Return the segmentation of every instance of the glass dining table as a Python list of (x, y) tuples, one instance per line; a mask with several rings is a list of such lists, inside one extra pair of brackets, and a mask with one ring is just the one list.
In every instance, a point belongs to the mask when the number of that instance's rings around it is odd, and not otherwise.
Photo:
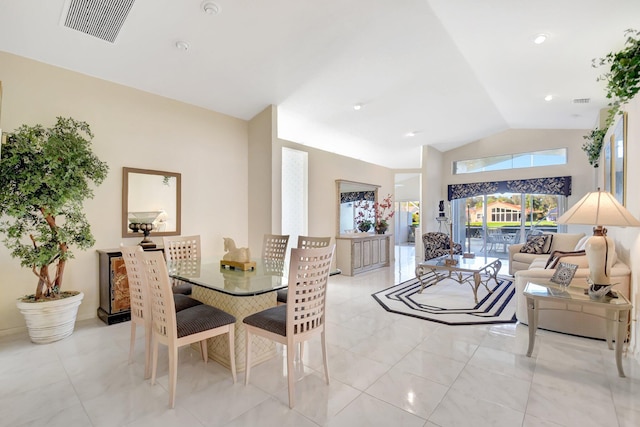
[[(190, 260), (174, 261), (168, 263), (169, 275), (174, 279), (192, 284), (192, 298), (225, 311), (236, 317), (234, 346), (236, 369), (242, 372), (245, 368), (245, 358), (246, 344), (245, 329), (242, 321), (246, 316), (277, 305), (276, 296), (277, 290), (287, 287), (288, 265), (281, 261), (255, 259), (256, 267), (246, 271), (231, 269), (220, 264), (220, 259), (213, 261), (194, 261)], [(225, 335), (208, 339), (208, 350), (209, 358), (229, 368), (230, 366), (228, 341)], [(253, 337), (252, 346), (252, 361), (258, 363), (276, 355), (275, 342), (259, 337)]]

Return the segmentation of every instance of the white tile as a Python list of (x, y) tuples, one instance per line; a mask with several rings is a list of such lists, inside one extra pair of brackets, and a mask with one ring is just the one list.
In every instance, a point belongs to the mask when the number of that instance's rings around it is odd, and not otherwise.
[(271, 425), (281, 427), (317, 427), (318, 425), (305, 417), (295, 410), (290, 410), (287, 406), (283, 405), (274, 398), (270, 398), (262, 402), (223, 426), (228, 427), (239, 427), (262, 426)]
[(404, 372), (414, 374), (446, 386), (451, 385), (461, 372), (465, 365), (464, 363), (448, 358), (416, 349), (411, 352), (399, 362), (391, 369), (390, 374), (393, 375)]
[(449, 388), (446, 386), (413, 374), (404, 372), (387, 373), (366, 390), (366, 393), (402, 409), (426, 419), (428, 418), (447, 392)]
[(424, 419), (384, 402), (366, 394), (362, 394), (337, 415), (329, 420), (326, 425), (328, 427), (385, 427), (392, 426), (415, 427), (422, 427), (425, 423)]
[(429, 421), (443, 427), (470, 425), (477, 427), (489, 426), (496, 427), (508, 427), (519, 426), (523, 423), (524, 413), (512, 409), (498, 404), (480, 400), (458, 392), (451, 390), (438, 406), (429, 419)]

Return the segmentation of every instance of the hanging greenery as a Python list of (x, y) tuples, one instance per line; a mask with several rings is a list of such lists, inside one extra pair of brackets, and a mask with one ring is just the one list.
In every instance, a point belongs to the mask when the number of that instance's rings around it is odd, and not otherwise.
[(586, 152), (591, 165), (598, 168), (598, 160), (606, 131), (613, 123), (620, 110), (621, 106), (633, 99), (640, 90), (640, 31), (629, 29), (625, 32), (626, 39), (624, 48), (617, 52), (611, 52), (601, 58), (592, 60), (593, 68), (604, 66), (609, 66), (609, 71), (599, 76), (597, 80), (606, 82), (606, 96), (609, 100), (609, 111), (605, 123), (604, 129), (595, 129), (583, 138), (588, 141), (581, 148)]
[(582, 145), (582, 149), (586, 152), (588, 159), (589, 163), (595, 168), (599, 167), (599, 159), (603, 144), (605, 133), (606, 135), (606, 129), (602, 129), (596, 128), (587, 135), (582, 137), (587, 141)]

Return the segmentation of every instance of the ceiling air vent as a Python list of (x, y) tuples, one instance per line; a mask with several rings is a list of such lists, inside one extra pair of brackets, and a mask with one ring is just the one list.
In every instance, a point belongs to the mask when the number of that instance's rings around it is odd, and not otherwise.
[(104, 40), (109, 42), (114, 43), (122, 27), (135, 0), (70, 0), (66, 17), (64, 20), (64, 26)]
[(574, 104), (586, 104), (590, 103), (590, 98), (575, 98), (577, 99), (573, 99), (572, 102)]

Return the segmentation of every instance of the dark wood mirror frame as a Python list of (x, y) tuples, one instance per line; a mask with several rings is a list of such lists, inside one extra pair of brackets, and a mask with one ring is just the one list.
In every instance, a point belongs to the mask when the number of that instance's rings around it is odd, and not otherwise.
[(176, 229), (169, 231), (151, 231), (149, 236), (175, 236), (181, 234), (181, 174), (172, 172), (123, 167), (122, 192), (122, 237), (133, 237), (142, 236), (142, 233), (138, 233), (134, 232), (128, 228), (129, 221), (128, 217), (129, 207), (130, 174), (156, 175), (162, 179), (166, 177), (170, 178), (175, 177), (176, 179), (175, 203), (176, 209), (175, 215)]

